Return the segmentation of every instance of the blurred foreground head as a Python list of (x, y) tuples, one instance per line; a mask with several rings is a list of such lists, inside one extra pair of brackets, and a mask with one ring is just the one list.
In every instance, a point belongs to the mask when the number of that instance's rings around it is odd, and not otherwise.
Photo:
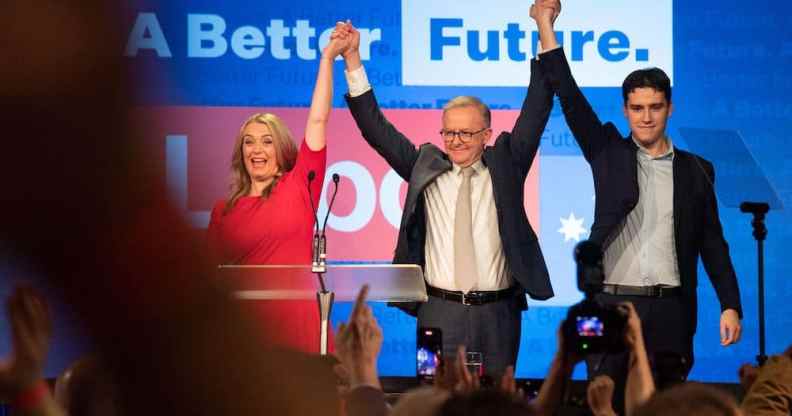
[(77, 313), (118, 384), (121, 406), (127, 414), (232, 414), (236, 415), (333, 413), (336, 398), (332, 372), (314, 358), (268, 348), (265, 334), (243, 318), (227, 287), (214, 283), (192, 232), (168, 203), (164, 179), (152, 173), (146, 149), (139, 148), (135, 124), (127, 116), (136, 81), (126, 75), (122, 55), (126, 34), (120, 32), (129, 25), (118, 3), (95, 0), (71, 1), (35, 1), (13, 1), (13, 14), (0, 29), (5, 63), (0, 69), (0, 124), (4, 130), (0, 174), (3, 192), (0, 231), (1, 254), (38, 275), (45, 275)]
[(655, 416), (664, 415), (687, 416), (741, 416), (742, 414), (734, 398), (724, 392), (713, 387), (698, 383), (688, 382), (657, 393), (644, 404), (635, 410), (633, 416)]
[(468, 393), (455, 395), (450, 398), (442, 405), (437, 413), (437, 416), (530, 416), (536, 414), (535, 410), (526, 402), (500, 390), (494, 389), (482, 389)]
[(112, 373), (105, 368), (97, 358), (92, 356), (86, 356), (73, 363), (56, 380), (54, 392), (55, 398), (59, 405), (66, 411), (67, 415), (76, 416), (117, 416), (121, 414), (117, 384), (112, 377)]

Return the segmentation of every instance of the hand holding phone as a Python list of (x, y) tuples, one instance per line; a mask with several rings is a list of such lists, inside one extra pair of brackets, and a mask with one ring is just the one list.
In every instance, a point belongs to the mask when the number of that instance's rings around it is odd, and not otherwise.
[(416, 339), (417, 343), (416, 348), (416, 374), (419, 380), (423, 382), (430, 382), (434, 380), (442, 355), (442, 331), (438, 328), (420, 327), (418, 331)]

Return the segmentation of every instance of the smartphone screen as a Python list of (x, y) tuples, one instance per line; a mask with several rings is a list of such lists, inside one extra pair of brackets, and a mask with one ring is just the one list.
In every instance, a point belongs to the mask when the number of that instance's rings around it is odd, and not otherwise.
[(585, 317), (583, 316), (577, 316), (577, 329), (579, 336), (584, 337), (599, 337), (603, 336), (604, 332), (604, 324), (600, 318), (596, 316)]
[(418, 329), (417, 337), (416, 356), (416, 373), (419, 380), (429, 381), (433, 380), (440, 362), (442, 354), (442, 331), (438, 328), (432, 328), (422, 327)]

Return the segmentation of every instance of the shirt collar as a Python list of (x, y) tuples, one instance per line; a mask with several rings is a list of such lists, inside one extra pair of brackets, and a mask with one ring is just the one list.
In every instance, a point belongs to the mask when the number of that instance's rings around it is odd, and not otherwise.
[[(483, 171), (487, 169), (485, 165), (483, 163), (481, 158), (478, 159), (478, 160), (471, 165), (476, 174), (481, 174), (482, 172)], [(454, 163), (452, 163), (452, 173), (456, 175), (460, 174), (462, 167)]]
[(631, 135), (631, 139), (639, 149), (639, 155), (647, 159), (655, 160), (668, 159), (673, 159), (674, 155), (674, 146), (671, 138), (665, 135), (664, 138), (668, 143), (668, 147), (667, 151), (660, 155), (656, 156), (652, 156), (647, 149), (643, 146)]

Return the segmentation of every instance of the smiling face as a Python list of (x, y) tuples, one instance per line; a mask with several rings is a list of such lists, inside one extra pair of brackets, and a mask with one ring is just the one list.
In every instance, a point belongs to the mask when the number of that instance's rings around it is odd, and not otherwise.
[(650, 87), (640, 87), (633, 90), (628, 94), (624, 107), (624, 114), (627, 119), (633, 137), (643, 146), (648, 149), (654, 149), (665, 140), (665, 133), (667, 121), (673, 110), (673, 106), (666, 98), (665, 93)]
[(452, 162), (462, 167), (466, 167), (471, 165), (481, 158), (485, 145), (491, 136), (491, 129), (489, 129), (484, 118), (479, 109), (473, 106), (464, 106), (446, 109), (443, 115), (443, 131), (449, 132), (466, 133), (474, 133), (470, 139), (464, 138), (459, 135), (444, 139), (444, 144), (445, 150)]
[(246, 172), (250, 175), (251, 182), (265, 182), (270, 181), (281, 173), (281, 169), (277, 157), (275, 138), (269, 127), (265, 124), (254, 121), (250, 123), (243, 129), (241, 145), (242, 156)]

